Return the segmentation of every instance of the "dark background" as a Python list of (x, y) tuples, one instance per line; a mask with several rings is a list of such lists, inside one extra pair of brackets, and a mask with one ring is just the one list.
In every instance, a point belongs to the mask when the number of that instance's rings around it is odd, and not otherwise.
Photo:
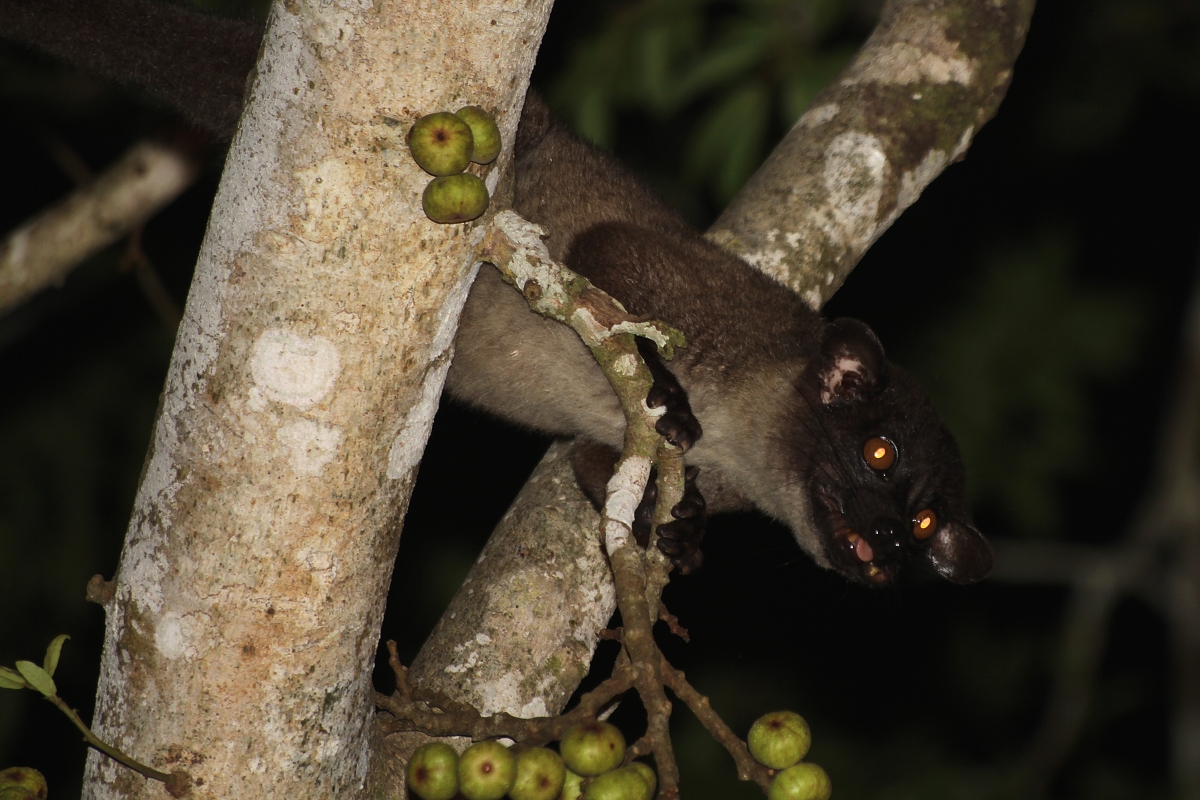
[[(1147, 486), (1163, 408), (1180, 352), (1179, 327), (1197, 269), (1200, 90), (1200, 9), (1195, 2), (1164, 0), (1042, 0), (1001, 112), (979, 134), (966, 159), (938, 178), (869, 253), (825, 311), (869, 321), (898, 362), (917, 372), (964, 447), (978, 524), (991, 536), (1109, 543), (1122, 537)], [(1011, 777), (1041, 718), (1057, 653), (1066, 589), (990, 583), (966, 588), (928, 584), (877, 592), (850, 585), (804, 558), (784, 528), (751, 514), (712, 520), (703, 570), (668, 587), (667, 604), (692, 634), (691, 645), (665, 642), (670, 655), (741, 734), (758, 714), (785, 706), (806, 715), (815, 733), (811, 757), (831, 773), (838, 798), (936, 798), (1028, 796)], [(147, 301), (115, 245), (76, 270), (61, 288), (45, 292), (0, 320), (0, 664), (39, 657), (54, 634), (71, 633), (56, 677), (62, 695), (89, 719), (103, 632), (102, 611), (82, 599), (87, 579), (115, 569), (174, 335)], [(873, 4), (848, 0), (645, 0), (562, 4), (552, 18), (534, 79), (564, 119), (622, 156), (703, 228), (873, 26)], [(547, 442), (450, 405), (439, 411), (401, 544), (384, 635), (410, 660)], [(67, 148), (99, 172), (136, 139), (181, 124), (135, 90), (114, 86), (12, 45), (0, 49), (0, 231), (66, 196), (74, 184), (55, 155)], [(1169, 797), (1170, 654), (1165, 623), (1151, 607), (1128, 597), (1112, 616), (1095, 699), (1078, 743), (1051, 785), (1051, 797), (1097, 799)], [(0, 767), (28, 764), (48, 775), (52, 798), (78, 794), (85, 749), (68, 721), (32, 692), (0, 691)], [(142, 245), (176, 303), (182, 306), (220, 170), (218, 152), (199, 183), (147, 224)], [(758, 789), (736, 781), (732, 763), (682, 709), (675, 715), (685, 797), (755, 797)], [(446, 495), (452, 482), (477, 487), (469, 503)]]

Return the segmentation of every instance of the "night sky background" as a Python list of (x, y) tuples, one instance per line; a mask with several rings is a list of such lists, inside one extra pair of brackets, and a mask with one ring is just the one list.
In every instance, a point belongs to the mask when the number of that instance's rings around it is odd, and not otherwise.
[[(1104, 545), (1122, 537), (1147, 489), (1156, 440), (1180, 351), (1180, 327), (1200, 257), (1200, 4), (1183, 0), (1041, 0), (1006, 101), (960, 163), (949, 168), (874, 246), (825, 311), (864, 319), (878, 332), (893, 359), (917, 373), (964, 448), (977, 523), (993, 539), (1054, 539)], [(814, 729), (811, 758), (830, 771), (838, 799), (1027, 797), (1011, 776), (1041, 718), (1057, 653), (1066, 589), (989, 582), (967, 588), (925, 583), (880, 592), (850, 585), (804, 558), (784, 527), (746, 513), (711, 520), (702, 571), (671, 583), (665, 601), (691, 633), (691, 644), (662, 639), (668, 654), (740, 734), (756, 716), (779, 707), (798, 710)], [(123, 242), (90, 259), (65, 281), (0, 319), (0, 664), (36, 660), (56, 633), (70, 633), (56, 679), (63, 697), (90, 719), (103, 631), (103, 611), (82, 599), (88, 578), (115, 570), (174, 335), (122, 262)], [(702, 229), (872, 27), (876, 10), (868, 0), (612, 1), (561, 4), (553, 15), (534, 79), (564, 120), (621, 156)], [(444, 403), (412, 498), (383, 632), (410, 661), (548, 441)], [(180, 128), (179, 118), (140, 95), (14, 45), (0, 44), (0, 230), (6, 231), (70, 193), (74, 183), (54, 154), (69, 150), (99, 172), (138, 138)], [(1050, 786), (1050, 797), (1096, 800), (1170, 797), (1169, 728), (1171, 654), (1164, 620), (1150, 605), (1129, 596), (1112, 616), (1097, 689), (1081, 737)], [(86, 749), (66, 719), (31, 692), (0, 691), (0, 766), (33, 765), (48, 776), (52, 798), (78, 795)], [(224, 155), (215, 150), (200, 181), (146, 225), (142, 245), (175, 303), (182, 308)], [(686, 798), (760, 797), (756, 786), (738, 783), (732, 763), (680, 707), (676, 741)], [(626, 704), (615, 719), (637, 735), (638, 711)], [(254, 13), (233, 2), (203, 6), (221, 13)], [(448, 495), (451, 483), (474, 487), (470, 499)]]

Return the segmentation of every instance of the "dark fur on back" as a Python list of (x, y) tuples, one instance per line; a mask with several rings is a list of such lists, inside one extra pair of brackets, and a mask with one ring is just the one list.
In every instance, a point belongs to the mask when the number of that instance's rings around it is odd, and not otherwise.
[(623, 302), (631, 313), (663, 319), (685, 331), (689, 345), (679, 356), (688, 364), (699, 363), (712, 372), (725, 375), (749, 368), (760, 370), (766, 362), (804, 361), (814, 356), (822, 321), (797, 295), (695, 233), (655, 230), (628, 223), (604, 223), (591, 228), (573, 240), (565, 263)]
[(548, 228), (547, 244), (552, 256), (562, 261), (572, 239), (578, 234), (603, 222), (629, 222), (650, 230), (695, 236), (695, 232), (680, 215), (668, 206), (610, 155), (576, 138), (551, 117), (543, 100), (531, 90), (527, 95), (516, 141), (516, 152), (514, 209), (527, 219)]
[(166, 105), (183, 112), (192, 123), (224, 140), (232, 137), (240, 113), (247, 75), (254, 66), (263, 26), (250, 21), (225, 19), (177, 6), (145, 0), (0, 0), (0, 35), (40, 49), (109, 78), (138, 87)]

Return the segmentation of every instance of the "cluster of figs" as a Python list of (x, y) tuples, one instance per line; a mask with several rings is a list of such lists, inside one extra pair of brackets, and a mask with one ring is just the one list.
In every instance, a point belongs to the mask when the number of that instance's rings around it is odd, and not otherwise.
[(832, 790), (830, 779), (819, 765), (802, 761), (811, 744), (811, 733), (807, 722), (797, 713), (785, 710), (768, 713), (755, 721), (748, 734), (747, 743), (752, 756), (769, 769), (776, 770), (769, 792), (769, 800), (829, 800)]
[(479, 106), (467, 106), (454, 113), (439, 112), (423, 116), (414, 123), (408, 134), (407, 141), (411, 154), (418, 165), (434, 177), (423, 192), (422, 203), (424, 212), (432, 221), (440, 223), (461, 223), (477, 218), (486, 210), (490, 196), (484, 182), (476, 175), (465, 172), (470, 163), (487, 164), (495, 160), (501, 149), (501, 137), (494, 118)]
[[(636, 760), (624, 765), (627, 744), (620, 730), (607, 722), (598, 721), (572, 726), (558, 744), (558, 752), (544, 747), (526, 748), (517, 753), (493, 739), (472, 744), (460, 756), (450, 745), (435, 740), (416, 749), (406, 768), (408, 793), (426, 800), (499, 800), (506, 796), (514, 800), (652, 800), (658, 779), (651, 766)], [(829, 778), (821, 767), (801, 761), (812, 741), (808, 726), (801, 716), (787, 710), (765, 715), (753, 724), (747, 741), (752, 755), (770, 769), (779, 770), (770, 789), (770, 800), (829, 800), (832, 791)]]
[[(515, 754), (496, 740), (477, 741), (460, 755), (443, 742), (430, 742), (418, 748), (407, 765), (408, 791), (426, 800), (450, 800), (460, 795), (467, 800), (498, 800), (506, 795), (516, 800), (651, 800), (657, 786), (657, 776), (648, 765), (637, 761), (622, 767), (627, 742), (620, 730), (607, 722), (598, 721), (572, 726), (559, 742), (558, 752), (544, 747), (532, 747)], [(582, 783), (591, 778), (585, 791)]]

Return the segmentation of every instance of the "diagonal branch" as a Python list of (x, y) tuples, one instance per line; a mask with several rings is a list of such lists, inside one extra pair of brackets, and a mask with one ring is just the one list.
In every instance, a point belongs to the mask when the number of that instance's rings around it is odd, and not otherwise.
[(0, 313), (10, 310), (44, 288), (61, 284), (71, 269), (90, 256), (119, 239), (177, 197), (197, 178), (200, 165), (198, 155), (192, 147), (144, 140), (136, 144), (93, 182), (77, 190), (59, 204), (42, 212), (9, 233), (0, 245)]

